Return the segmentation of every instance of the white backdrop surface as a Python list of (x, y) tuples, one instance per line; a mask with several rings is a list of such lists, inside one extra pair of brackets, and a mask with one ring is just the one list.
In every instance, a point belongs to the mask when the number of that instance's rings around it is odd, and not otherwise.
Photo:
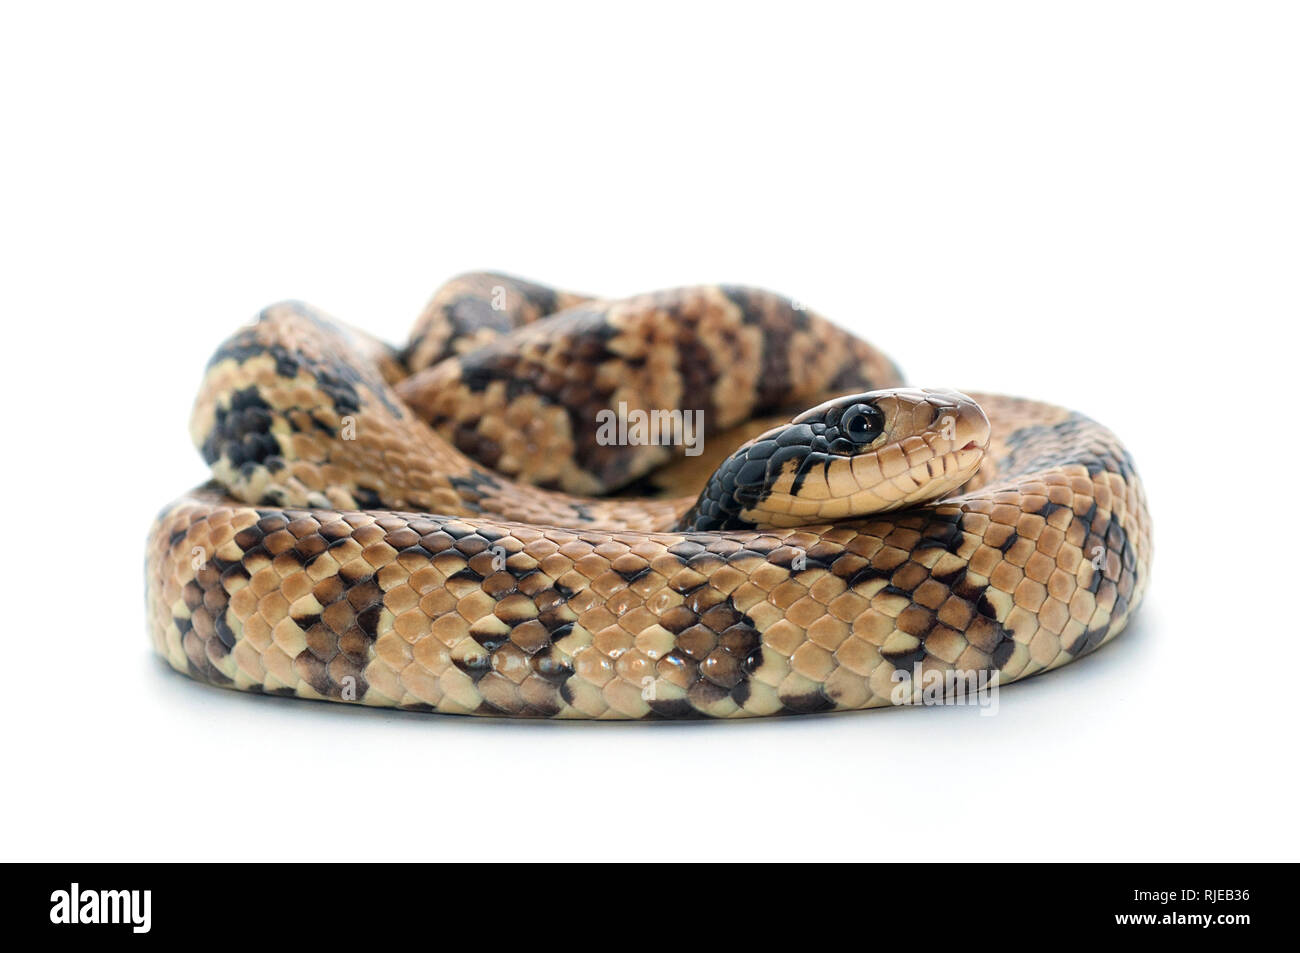
[[(14, 859), (923, 859), (1297, 859), (1296, 783), (1295, 394), (1300, 223), (1299, 18), (1286, 4), (566, 5), (225, 4), (208, 8), (131, 3), (9, 6), (0, 17), (0, 303), (4, 317), (3, 730), (0, 855)], [(888, 711), (731, 724), (532, 724), (359, 710), (214, 691), (172, 674), (151, 657), (142, 616), (142, 539), (156, 510), (206, 474), (185, 433), (190, 402), (211, 349), (267, 302), (297, 296), (397, 342), (438, 282), (469, 268), (492, 268), (604, 295), (719, 280), (767, 286), (794, 296), (891, 352), (914, 383), (1024, 394), (1077, 408), (1113, 427), (1128, 444), (1147, 483), (1157, 536), (1153, 587), (1131, 630), (1093, 657), (1002, 692), (996, 718), (965, 708)]]

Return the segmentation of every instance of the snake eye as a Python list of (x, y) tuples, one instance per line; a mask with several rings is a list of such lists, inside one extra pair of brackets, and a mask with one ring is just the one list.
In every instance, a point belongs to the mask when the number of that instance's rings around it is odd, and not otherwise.
[(857, 444), (866, 444), (876, 439), (884, 429), (884, 414), (873, 405), (863, 403), (850, 406), (841, 416), (840, 427), (841, 431)]

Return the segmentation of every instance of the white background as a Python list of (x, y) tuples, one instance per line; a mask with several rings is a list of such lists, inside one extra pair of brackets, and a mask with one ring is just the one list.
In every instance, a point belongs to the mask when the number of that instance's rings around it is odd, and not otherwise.
[[(1300, 22), (1286, 4), (1083, 4), (712, 5), (462, 6), (457, 11), (384, 5), (7, 5), (0, 21), (0, 312), (3, 322), (3, 772), (0, 849), (6, 859), (413, 858), (1296, 859), (1297, 598), (1295, 325), (1300, 312)], [(267, 302), (296, 296), (397, 341), (440, 281), (465, 268), (494, 268), (609, 296), (695, 282), (748, 282), (789, 293), (886, 348), (916, 383), (1026, 394), (1077, 408), (1112, 426), (1129, 445), (1148, 484), (1157, 535), (1153, 588), (1132, 629), (1097, 655), (1003, 692), (996, 718), (961, 709), (902, 710), (731, 724), (643, 725), (515, 723), (362, 710), (221, 692), (174, 675), (151, 657), (142, 611), (142, 540), (155, 511), (206, 474), (185, 433), (190, 402), (211, 349)]]

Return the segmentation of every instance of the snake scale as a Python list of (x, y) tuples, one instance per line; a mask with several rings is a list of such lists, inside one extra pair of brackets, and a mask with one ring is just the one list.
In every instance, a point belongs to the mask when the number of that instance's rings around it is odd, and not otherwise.
[[(191, 420), (191, 436), (211, 469), (212, 481), (166, 506), (148, 534), (146, 565), (147, 617), (154, 648), (176, 670), (209, 684), (248, 691), (447, 713), (554, 718), (636, 719), (757, 716), (896, 705), (900, 674), (996, 672), (1001, 684), (1046, 671), (1092, 651), (1122, 630), (1146, 589), (1151, 556), (1150, 515), (1130, 455), (1108, 430), (1079, 414), (1027, 399), (904, 388), (897, 367), (875, 348), (787, 298), (750, 288), (705, 285), (615, 300), (589, 298), (494, 273), (455, 277), (434, 294), (403, 350), (395, 350), (296, 301), (273, 305), (223, 343), (209, 362)], [(670, 439), (646, 439), (648, 415)], [(618, 423), (601, 438), (601, 412)]]

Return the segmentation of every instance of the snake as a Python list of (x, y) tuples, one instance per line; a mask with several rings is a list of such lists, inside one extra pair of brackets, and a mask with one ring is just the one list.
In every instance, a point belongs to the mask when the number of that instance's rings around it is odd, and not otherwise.
[(165, 506), (147, 534), (146, 619), (154, 651), (172, 668), (202, 683), (241, 691), (428, 712), (506, 717), (652, 720), (805, 714), (915, 704), (923, 698), (956, 705), (977, 676), (996, 686), (1046, 672), (1096, 650), (1124, 629), (1148, 585), (1153, 537), (1145, 493), (1130, 454), (1111, 431), (1079, 413), (1027, 398), (907, 386), (890, 357), (797, 301), (750, 286), (702, 285), (620, 298), (592, 297), (489, 271), (457, 276), (437, 289), (399, 349), (298, 300), (273, 304), (223, 342), (207, 364), (190, 420), (191, 437), (211, 472), (209, 481)]

